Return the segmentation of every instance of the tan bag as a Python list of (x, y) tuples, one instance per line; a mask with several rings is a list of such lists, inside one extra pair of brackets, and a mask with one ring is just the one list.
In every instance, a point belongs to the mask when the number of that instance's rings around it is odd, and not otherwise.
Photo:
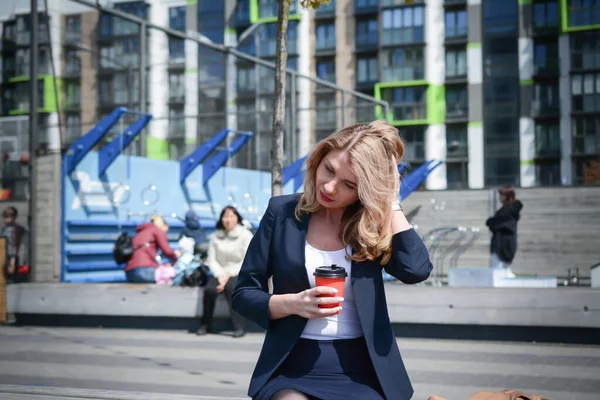
[[(534, 395), (512, 389), (508, 389), (500, 392), (480, 392), (476, 394), (467, 400), (551, 400), (540, 396)], [(448, 400), (441, 397), (436, 396), (432, 396), (427, 400)]]
[(539, 396), (512, 389), (508, 389), (500, 392), (480, 392), (476, 394), (467, 400), (551, 400), (540, 396)]

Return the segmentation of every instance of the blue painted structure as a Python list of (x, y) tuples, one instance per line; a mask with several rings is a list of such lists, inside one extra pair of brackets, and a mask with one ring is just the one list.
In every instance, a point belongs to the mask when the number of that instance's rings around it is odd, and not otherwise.
[[(135, 233), (135, 228), (154, 214), (161, 214), (171, 227), (168, 235), (171, 246), (176, 247), (178, 237), (183, 225), (181, 218), (189, 210), (193, 210), (199, 215), (201, 224), (209, 234), (213, 230), (222, 207), (233, 204), (249, 222), (257, 226), (271, 196), (271, 175), (266, 172), (224, 167), (227, 160), (253, 138), (251, 132), (237, 132), (226, 129), (218, 133), (181, 161), (154, 160), (123, 154), (124, 150), (147, 124), (152, 115), (146, 114), (130, 125), (121, 137), (112, 141), (97, 152), (91, 150), (127, 110), (121, 106), (71, 146), (63, 161), (63, 181), (62, 260), (61, 281), (66, 282), (124, 282), (123, 266), (115, 264), (112, 254), (114, 241), (121, 232)], [(284, 193), (293, 193), (301, 189), (304, 175), (302, 168), (303, 158), (286, 167)], [(207, 159), (223, 140), (234, 134), (239, 135), (229, 146)], [(416, 170), (421, 178), (425, 179), (428, 170)]]

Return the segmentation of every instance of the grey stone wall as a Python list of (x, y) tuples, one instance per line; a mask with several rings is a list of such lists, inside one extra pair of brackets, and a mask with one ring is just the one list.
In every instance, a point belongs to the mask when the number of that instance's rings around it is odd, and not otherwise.
[(61, 215), (61, 158), (60, 154), (50, 154), (37, 159), (37, 208), (35, 214), (37, 228), (35, 234), (36, 256), (37, 261), (34, 270), (33, 280), (37, 282), (56, 282), (60, 281), (61, 239), (60, 231)]
[[(516, 273), (525, 274), (567, 276), (567, 270), (579, 268), (581, 276), (590, 276), (590, 266), (600, 261), (600, 187), (559, 187), (547, 188), (517, 189), (517, 196), (524, 204), (518, 229), (518, 248), (517, 255), (513, 263), (513, 269)], [(493, 190), (471, 190), (469, 191), (425, 191), (413, 193), (403, 204), (405, 211), (409, 212), (421, 204), (421, 210), (412, 222), (418, 226), (418, 232), (423, 235), (436, 226), (453, 225), (475, 226), (482, 229), (482, 234), (474, 246), (461, 257), (459, 266), (472, 267), (485, 267), (489, 265), (489, 241), (491, 236), (484, 223), (493, 212), (495, 205)], [(445, 201), (444, 211), (435, 211), (431, 202), (433, 198), (438, 206)]]

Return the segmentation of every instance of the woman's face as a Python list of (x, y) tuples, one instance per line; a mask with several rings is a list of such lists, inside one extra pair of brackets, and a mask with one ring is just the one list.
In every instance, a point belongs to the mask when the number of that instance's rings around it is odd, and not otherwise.
[(227, 209), (223, 215), (221, 221), (226, 231), (231, 231), (239, 222), (237, 215), (230, 209)]
[(346, 152), (338, 151), (331, 151), (322, 159), (317, 169), (315, 178), (317, 200), (322, 207), (333, 209), (344, 208), (358, 201), (357, 178), (353, 172)]

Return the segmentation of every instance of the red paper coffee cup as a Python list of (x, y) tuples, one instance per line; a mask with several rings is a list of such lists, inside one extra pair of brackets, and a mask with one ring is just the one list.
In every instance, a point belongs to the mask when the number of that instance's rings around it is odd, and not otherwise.
[[(348, 274), (344, 268), (334, 264), (330, 266), (324, 266), (316, 268), (314, 273), (316, 286), (325, 286), (337, 289), (337, 294), (322, 294), (318, 297), (344, 297), (344, 288), (345, 280)], [(327, 304), (319, 304), (319, 308), (334, 308), (342, 305), (339, 303)]]

